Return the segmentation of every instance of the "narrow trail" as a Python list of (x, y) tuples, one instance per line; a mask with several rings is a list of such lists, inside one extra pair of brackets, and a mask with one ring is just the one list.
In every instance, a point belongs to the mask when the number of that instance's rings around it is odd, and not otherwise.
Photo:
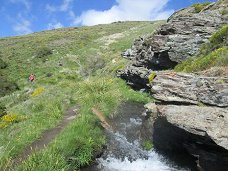
[(12, 164), (9, 169), (8, 167), (6, 170), (9, 171), (14, 170), (12, 169), (18, 166), (24, 161), (29, 158), (30, 155), (35, 152), (46, 148), (51, 141), (67, 126), (70, 122), (71, 121), (76, 118), (78, 109), (79, 109), (79, 106), (75, 106), (73, 107), (68, 109), (59, 124), (55, 127), (47, 130), (43, 132), (39, 139), (35, 140), (33, 143), (26, 147), (25, 148), (19, 156), (13, 160)]

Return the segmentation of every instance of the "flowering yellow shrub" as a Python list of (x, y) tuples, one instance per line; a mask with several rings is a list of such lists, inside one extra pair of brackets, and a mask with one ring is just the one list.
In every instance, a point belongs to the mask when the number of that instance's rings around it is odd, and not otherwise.
[(19, 117), (15, 114), (8, 114), (6, 115), (5, 115), (2, 117), (2, 121), (9, 122), (13, 122), (17, 120), (18, 118)]
[(156, 74), (157, 73), (153, 72), (148, 76), (149, 83), (153, 83), (152, 82), (156, 76)]
[(27, 118), (26, 116), (22, 116), (17, 114), (15, 114), (9, 113), (11, 114), (7, 114), (1, 117), (0, 120), (0, 129), (1, 129), (5, 128), (9, 126), (13, 123), (16, 123), (21, 121)]
[(45, 89), (42, 87), (40, 87), (36, 89), (31, 95), (33, 97), (37, 96), (44, 92)]

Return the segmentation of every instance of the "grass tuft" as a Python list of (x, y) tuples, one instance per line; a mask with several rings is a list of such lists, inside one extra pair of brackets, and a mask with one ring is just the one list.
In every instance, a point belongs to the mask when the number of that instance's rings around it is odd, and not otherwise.
[(210, 4), (210, 2), (203, 2), (205, 3), (200, 3), (194, 4), (193, 3), (192, 8), (193, 6), (195, 11), (193, 12), (197, 13), (201, 12), (204, 8)]

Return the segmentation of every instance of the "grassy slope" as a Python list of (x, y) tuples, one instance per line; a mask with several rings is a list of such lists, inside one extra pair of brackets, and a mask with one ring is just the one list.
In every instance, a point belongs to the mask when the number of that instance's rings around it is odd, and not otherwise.
[(176, 71), (187, 72), (194, 72), (201, 71), (215, 67), (228, 66), (228, 24), (226, 24), (219, 30), (210, 37), (209, 42), (204, 44), (202, 46), (198, 55), (188, 59), (177, 65), (174, 70)]
[[(40, 152), (36, 153), (21, 165), (17, 170), (67, 170), (77, 169), (81, 166), (89, 163), (94, 152), (100, 149), (105, 140), (96, 118), (91, 112), (91, 107), (95, 106), (107, 115), (115, 110), (118, 104), (126, 100), (145, 102), (152, 100), (146, 95), (132, 90), (127, 87), (123, 81), (115, 77), (115, 71), (125, 65), (127, 61), (119, 56), (121, 51), (129, 47), (134, 39), (141, 35), (152, 33), (162, 22), (153, 23), (151, 22), (126, 22), (122, 23), (115, 23), (108, 25), (100, 25), (92, 27), (71, 28), (42, 32), (20, 37), (4, 38), (0, 40), (0, 49), (4, 61), (8, 63), (8, 67), (3, 71), (10, 81), (16, 82), (19, 86), (20, 90), (10, 95), (0, 98), (0, 102), (6, 106), (8, 114), (8, 119), (0, 119), (0, 168), (4, 169), (6, 166), (10, 166), (12, 159), (18, 155), (23, 149), (27, 145), (39, 137), (43, 131), (56, 125), (67, 108), (75, 104), (80, 104), (80, 118), (71, 123), (46, 149)], [(53, 50), (53, 54), (47, 57), (46, 62), (35, 56), (39, 47), (47, 47)], [(35, 84), (28, 83), (27, 78), (30, 73), (35, 73), (37, 78)], [(48, 72), (52, 74), (52, 77), (47, 77)]]

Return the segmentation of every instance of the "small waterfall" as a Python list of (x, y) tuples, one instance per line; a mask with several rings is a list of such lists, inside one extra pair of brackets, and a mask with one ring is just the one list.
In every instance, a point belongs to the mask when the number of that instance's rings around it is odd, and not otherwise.
[(143, 105), (139, 104), (132, 103), (128, 104), (129, 103), (125, 104), (123, 109), (119, 112), (117, 116), (112, 119), (109, 123), (113, 129), (109, 130), (106, 130), (107, 143), (107, 147), (103, 154), (100, 158), (97, 158), (95, 164), (87, 168), (81, 169), (84, 171), (186, 171), (191, 169), (186, 168), (182, 168), (173, 162), (170, 161), (161, 155), (156, 152), (156, 150), (147, 151), (143, 149), (142, 145), (143, 139), (143, 134), (147, 134), (146, 130), (141, 128), (145, 125), (143, 125), (143, 119), (140, 114), (143, 112)]

